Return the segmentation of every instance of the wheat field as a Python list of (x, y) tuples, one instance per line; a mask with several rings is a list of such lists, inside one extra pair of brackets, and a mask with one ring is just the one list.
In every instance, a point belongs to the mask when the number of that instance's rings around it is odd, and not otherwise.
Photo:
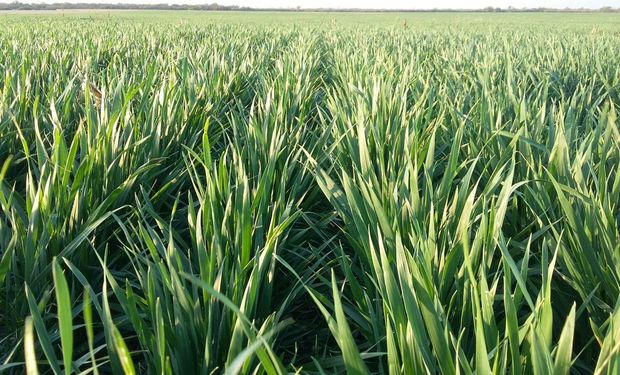
[(620, 374), (620, 69), (620, 14), (347, 13), (83, 12), (0, 15), (0, 272), (0, 374), (288, 374)]

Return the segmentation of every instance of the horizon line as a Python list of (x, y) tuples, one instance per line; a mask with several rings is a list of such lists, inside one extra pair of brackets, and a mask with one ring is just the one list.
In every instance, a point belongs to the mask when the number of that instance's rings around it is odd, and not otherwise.
[(243, 11), (295, 11), (306, 12), (310, 11), (325, 12), (442, 12), (484, 12), (488, 13), (497, 12), (549, 12), (556, 11), (560, 12), (581, 11), (616, 12), (620, 11), (620, 7), (606, 6), (596, 7), (566, 7), (562, 8), (552, 7), (514, 7), (490, 6), (479, 8), (365, 8), (345, 7), (341, 8), (309, 7), (298, 6), (292, 7), (255, 7), (235, 5), (223, 5), (215, 2), (211, 3), (192, 4), (184, 3), (179, 4), (163, 2), (159, 3), (106, 3), (102, 2), (92, 3), (73, 1), (29, 2), (0, 0), (0, 9), (10, 7), (17, 11), (16, 7), (24, 6), (38, 8), (33, 10), (43, 10), (47, 7), (51, 10), (74, 9), (127, 9), (160, 10), (164, 8), (172, 10), (204, 10)]

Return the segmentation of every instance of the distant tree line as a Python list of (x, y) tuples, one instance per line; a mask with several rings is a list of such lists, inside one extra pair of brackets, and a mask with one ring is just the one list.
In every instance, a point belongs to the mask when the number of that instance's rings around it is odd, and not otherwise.
[(118, 3), (116, 4), (102, 3), (24, 3), (15, 1), (10, 3), (0, 3), (0, 10), (61, 10), (84, 9), (98, 9), (121, 10), (206, 10), (215, 11), (238, 10), (251, 10), (251, 8), (245, 7), (220, 5), (215, 3), (211, 4), (190, 5), (184, 4), (124, 4)]
[(322, 8), (283, 8), (271, 9), (221, 5), (216, 3), (192, 5), (188, 4), (132, 4), (88, 3), (24, 3), (17, 1), (9, 3), (0, 3), (0, 10), (51, 10), (92, 9), (127, 10), (188, 10), (211, 11), (317, 11), (344, 12), (366, 12), (370, 11), (389, 12), (620, 12), (620, 8), (604, 7), (598, 9), (584, 8), (546, 8), (542, 7), (534, 8), (518, 8), (510, 7), (506, 8), (488, 7), (481, 9), (430, 9), (426, 10), (394, 9), (387, 10), (383, 9), (364, 9), (354, 8), (344, 9)]
[(589, 8), (547, 8), (543, 7), (529, 8), (517, 8), (513, 7), (503, 8), (493, 7), (489, 6), (480, 10), (480, 11), (485, 12), (620, 12), (620, 8), (614, 8), (609, 6), (603, 7), (597, 9)]

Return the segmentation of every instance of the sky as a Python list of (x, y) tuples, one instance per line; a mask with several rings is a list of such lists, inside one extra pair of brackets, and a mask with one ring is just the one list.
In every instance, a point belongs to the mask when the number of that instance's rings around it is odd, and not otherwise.
[[(488, 6), (506, 8), (510, 6), (517, 8), (546, 7), (553, 8), (598, 8), (606, 6), (620, 7), (620, 0), (466, 0), (341, 0), (21, 0), (21, 2), (42, 2), (46, 3), (61, 2), (102, 3), (159, 3), (182, 4), (192, 4), (217, 3), (223, 5), (231, 5), (246, 6), (258, 8), (293, 8), (297, 7), (306, 8), (356, 8), (379, 9), (479, 9)], [(0, 2), (10, 2), (15, 0), (0, 0)]]

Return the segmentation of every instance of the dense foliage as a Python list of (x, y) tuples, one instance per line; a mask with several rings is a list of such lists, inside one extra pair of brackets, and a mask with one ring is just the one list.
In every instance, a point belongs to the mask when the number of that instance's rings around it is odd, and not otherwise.
[(349, 15), (276, 15), (288, 18), (287, 25), (269, 25), (269, 14), (220, 15), (221, 21), (183, 13), (165, 21), (161, 13), (108, 16), (4, 16), (0, 29), (0, 235), (0, 369), (12, 373), (262, 373), (519, 374), (620, 374), (620, 137), (617, 114), (620, 109), (620, 27), (613, 15), (590, 15), (577, 24), (536, 16), (504, 16), (505, 27), (488, 15), (380, 16), (365, 15), (365, 27)]

